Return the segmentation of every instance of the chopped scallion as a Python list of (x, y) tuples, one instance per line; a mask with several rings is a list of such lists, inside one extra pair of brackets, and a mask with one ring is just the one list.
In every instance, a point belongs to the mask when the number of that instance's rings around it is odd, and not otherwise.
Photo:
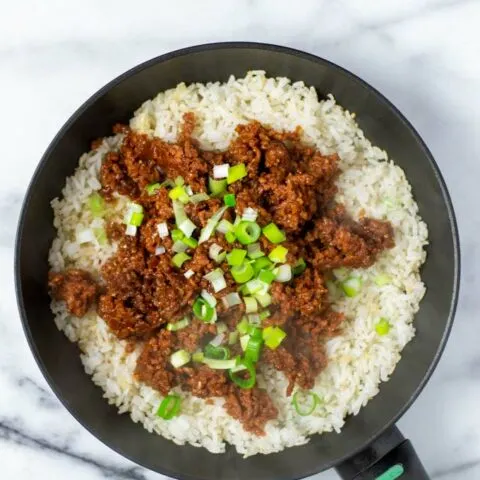
[(265, 343), (265, 345), (271, 349), (276, 349), (280, 345), (287, 335), (285, 331), (283, 331), (280, 327), (274, 326), (271, 326), (264, 328), (262, 333), (262, 337)]
[(230, 167), (228, 171), (227, 182), (229, 184), (231, 184), (243, 178), (247, 175), (247, 170), (245, 164), (241, 163)]
[(254, 273), (253, 267), (247, 263), (237, 266), (232, 266), (231, 273), (234, 279), (238, 283), (245, 283), (253, 277)]
[(212, 194), (215, 195), (219, 195), (225, 191), (227, 187), (227, 180), (225, 179), (217, 180), (210, 178), (209, 179), (209, 188)]
[(383, 336), (389, 333), (391, 326), (388, 320), (387, 319), (382, 317), (379, 321), (375, 326), (375, 329), (378, 335)]
[(104, 203), (105, 203), (103, 198), (99, 193), (95, 192), (88, 198), (88, 205), (91, 212), (94, 217), (102, 217), (105, 213), (105, 207)]
[(223, 164), (219, 165), (214, 165), (213, 170), (213, 177), (216, 179), (224, 179), (228, 177), (228, 174), (230, 166), (229, 164)]
[(244, 297), (243, 300), (245, 304), (245, 309), (246, 313), (252, 313), (257, 312), (258, 308), (257, 300), (253, 297)]
[(277, 263), (283, 263), (286, 261), (287, 257), (288, 249), (280, 245), (276, 247), (269, 253), (268, 257), (272, 262)]
[(380, 287), (390, 284), (392, 280), (391, 277), (385, 274), (381, 274), (377, 276), (376, 276), (374, 280), (375, 284)]
[(234, 232), (230, 231), (225, 234), (225, 238), (228, 243), (232, 243), (235, 242), (236, 238), (236, 236)]
[(293, 267), (292, 272), (293, 270), (293, 275), (297, 276), (301, 274), (305, 271), (306, 267), (306, 263), (304, 259), (302, 258), (300, 258), (295, 264)]
[(228, 207), (224, 206), (217, 211), (207, 222), (206, 226), (202, 230), (199, 239), (199, 243), (203, 243), (209, 239), (217, 226), (217, 225), (224, 213)]
[(223, 272), (219, 267), (211, 272), (207, 273), (209, 274), (204, 275), (204, 278), (208, 280), (211, 284), (215, 292), (218, 292), (227, 287), (226, 282), (224, 277)]
[(235, 367), (245, 367), (248, 372), (248, 377), (246, 378), (244, 377), (243, 372), (239, 375), (237, 370), (230, 369), (229, 374), (230, 378), (235, 384), (241, 388), (246, 389), (252, 389), (256, 382), (256, 372), (253, 363), (246, 359), (237, 358)]
[(227, 309), (233, 306), (241, 304), (241, 299), (240, 295), (236, 292), (231, 292), (222, 298), (222, 300), (224, 304)]
[(247, 250), (248, 256), (251, 259), (256, 259), (264, 256), (265, 254), (262, 252), (261, 247), (259, 243), (252, 243), (247, 246)]
[(181, 267), (185, 261), (189, 260), (192, 258), (190, 256), (183, 252), (179, 252), (172, 258), (172, 262), (177, 268), (181, 268)]
[(201, 320), (207, 323), (213, 320), (215, 309), (209, 305), (206, 300), (199, 296), (195, 301), (193, 305), (193, 311), (196, 317)]
[(191, 357), (188, 351), (182, 349), (177, 351), (170, 356), (170, 362), (175, 368), (179, 368), (186, 364), (190, 361)]
[(151, 196), (155, 194), (161, 187), (160, 183), (153, 183), (146, 186), (145, 189), (148, 195)]
[(157, 411), (157, 415), (165, 420), (169, 420), (178, 415), (180, 411), (181, 405), (181, 398), (177, 395), (172, 394), (166, 396), (162, 401)]
[(227, 261), (230, 266), (237, 266), (242, 265), (246, 256), (247, 252), (245, 250), (234, 248), (226, 255)]
[(190, 322), (189, 317), (185, 317), (179, 321), (175, 323), (168, 323), (166, 329), (170, 331), (177, 331), (182, 329), (188, 326)]
[(280, 243), (286, 240), (286, 236), (284, 232), (280, 229), (279, 229), (275, 223), (270, 223), (262, 229), (264, 236), (271, 242), (275, 244)]
[(188, 203), (189, 199), (189, 197), (184, 187), (185, 186), (177, 185), (169, 191), (169, 198), (175, 201), (179, 201), (184, 204)]
[(292, 278), (292, 271), (291, 266), (287, 264), (283, 264), (278, 267), (278, 271), (275, 277), (275, 280), (279, 282), (287, 282), (291, 280)]
[(226, 252), (223, 251), (222, 247), (217, 244), (214, 243), (210, 246), (209, 251), (209, 257), (217, 263), (221, 263), (226, 257)]
[(345, 294), (349, 297), (353, 297), (357, 296), (360, 291), (362, 286), (362, 282), (361, 278), (357, 277), (350, 277), (341, 283), (341, 286)]
[(292, 403), (297, 413), (302, 416), (307, 416), (313, 413), (315, 409), (320, 401), (320, 399), (316, 393), (310, 391), (304, 392), (297, 390), (293, 396)]
[(157, 225), (157, 231), (160, 238), (164, 238), (168, 236), (169, 233), (168, 226), (166, 222), (162, 222)]
[(241, 244), (246, 245), (256, 242), (260, 236), (261, 232), (261, 228), (257, 223), (249, 221), (241, 221), (235, 228), (235, 233), (236, 237)]
[(226, 194), (224, 197), (224, 204), (229, 207), (233, 207), (236, 205), (236, 201), (235, 194)]

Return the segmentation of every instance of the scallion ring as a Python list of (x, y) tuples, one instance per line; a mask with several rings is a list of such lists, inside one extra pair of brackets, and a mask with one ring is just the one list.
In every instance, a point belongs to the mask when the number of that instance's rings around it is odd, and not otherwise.
[(240, 243), (244, 245), (248, 245), (257, 241), (260, 236), (261, 232), (261, 227), (255, 222), (245, 221), (241, 221), (235, 228), (235, 234), (237, 239)]
[(292, 403), (297, 413), (301, 416), (307, 416), (313, 413), (315, 409), (320, 401), (320, 399), (316, 393), (310, 391), (304, 392), (297, 390), (293, 396)]
[(243, 376), (245, 372), (244, 370), (240, 371), (233, 371), (233, 369), (230, 369), (229, 374), (230, 379), (238, 386), (243, 389), (249, 389), (253, 388), (256, 382), (256, 372), (254, 364), (250, 361), (246, 359), (237, 359), (236, 367), (245, 367), (248, 374), (247, 379)]
[(158, 416), (166, 420), (169, 420), (178, 415), (180, 411), (181, 403), (181, 398), (175, 394), (167, 395), (162, 401), (157, 412), (157, 416)]

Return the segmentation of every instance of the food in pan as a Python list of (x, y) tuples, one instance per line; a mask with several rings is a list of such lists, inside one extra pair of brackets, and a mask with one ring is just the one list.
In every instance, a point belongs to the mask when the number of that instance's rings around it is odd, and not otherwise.
[(418, 271), (424, 260), (427, 234), (403, 171), (365, 138), (353, 115), (339, 107), (331, 96), (319, 101), (314, 89), (285, 78), (268, 78), (264, 72), (249, 72), (244, 79), (231, 78), (225, 83), (180, 85), (143, 104), (127, 126), (116, 125), (113, 136), (96, 141), (64, 188), (62, 198), (52, 201), (58, 235), (51, 247), (49, 284), (57, 326), (80, 347), (82, 362), (95, 383), (103, 388), (106, 399), (146, 428), (182, 444), (187, 442), (221, 453), (228, 442), (244, 455), (273, 452), (308, 441), (309, 434), (340, 430), (348, 414), (356, 414), (378, 391), (380, 382), (388, 380), (405, 345), (414, 335), (413, 318), (425, 290)]

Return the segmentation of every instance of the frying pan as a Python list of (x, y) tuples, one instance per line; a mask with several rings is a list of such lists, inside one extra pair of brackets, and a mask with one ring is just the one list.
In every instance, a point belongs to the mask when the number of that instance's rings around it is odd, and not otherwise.
[[(123, 456), (154, 471), (183, 480), (237, 479), (260, 480), (286, 480), (304, 478), (333, 466), (343, 479), (419, 480), (428, 478), (409, 441), (405, 440), (394, 424), (416, 398), (430, 377), (441, 355), (453, 321), (458, 294), (460, 266), (458, 234), (452, 205), (444, 182), (432, 155), (412, 126), (393, 105), (371, 86), (347, 71), (323, 59), (298, 51), (277, 46), (249, 43), (219, 43), (188, 48), (161, 56), (136, 67), (112, 81), (80, 107), (57, 134), (38, 165), (26, 195), (20, 218), (16, 241), (15, 276), (18, 304), (26, 336), (37, 363), (55, 393), (75, 418), (96, 437)], [(342, 106), (357, 114), (358, 123), (370, 140), (388, 153), (404, 171), (411, 185), (422, 217), (428, 225), (430, 242), (421, 275), (428, 289), (415, 318), (416, 336), (406, 347), (390, 381), (381, 385), (380, 392), (359, 414), (348, 418), (341, 432), (313, 436), (308, 444), (269, 455), (258, 455), (244, 459), (231, 448), (224, 454), (214, 455), (201, 448), (177, 445), (161, 437), (149, 433), (125, 415), (121, 415), (102, 398), (102, 391), (93, 384), (82, 368), (77, 346), (69, 342), (54, 325), (47, 289), (47, 253), (55, 234), (50, 200), (60, 195), (66, 177), (73, 173), (80, 155), (89, 148), (90, 140), (110, 134), (113, 123), (127, 121), (138, 106), (161, 90), (173, 87), (180, 82), (226, 81), (230, 74), (241, 76), (251, 69), (266, 70), (270, 76), (285, 76), (314, 86), (321, 97), (331, 91)]]

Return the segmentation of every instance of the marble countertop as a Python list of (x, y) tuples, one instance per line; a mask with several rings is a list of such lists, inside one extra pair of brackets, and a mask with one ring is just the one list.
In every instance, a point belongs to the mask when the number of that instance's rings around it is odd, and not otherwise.
[[(433, 479), (455, 480), (480, 478), (480, 325), (477, 315), (480, 310), (479, 194), (480, 156), (480, 0), (393, 0), (385, 3), (374, 0), (295, 0), (240, 0), (233, 2), (215, 0), (163, 2), (158, 0), (61, 2), (54, 0), (20, 0), (3, 2), (0, 20), (0, 91), (3, 175), (0, 187), (0, 327), (0, 477), (7, 480), (68, 478), (72, 480), (128, 479), (137, 480), (158, 480), (166, 478), (148, 471), (120, 457), (89, 434), (62, 407), (39, 372), (25, 341), (16, 306), (12, 273), (14, 231), (24, 192), (39, 158), (61, 125), (86, 98), (115, 76), (142, 61), (177, 48), (214, 41), (245, 40), (284, 44), (322, 56), (352, 70), (386, 95), (410, 119), (430, 147), (446, 178), (458, 217), (464, 259), (461, 298), (454, 328), (443, 358), (427, 387), (399, 424), (404, 434), (411, 439)], [(336, 479), (332, 470), (313, 477), (318, 480)]]

